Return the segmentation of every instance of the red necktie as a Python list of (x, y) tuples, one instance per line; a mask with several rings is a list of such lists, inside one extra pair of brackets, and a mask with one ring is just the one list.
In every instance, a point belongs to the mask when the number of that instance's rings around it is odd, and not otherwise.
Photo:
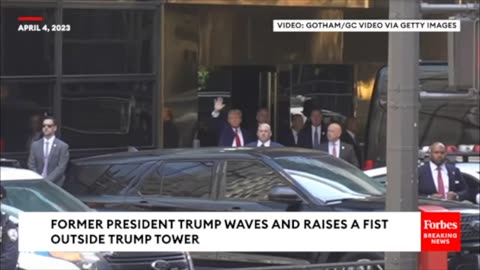
[(240, 137), (238, 133), (238, 128), (235, 128), (235, 142), (237, 147), (240, 147), (241, 146), (241, 142)]
[(333, 144), (332, 153), (333, 156), (337, 157), (336, 144)]
[(437, 175), (438, 190), (439, 194), (441, 194), (444, 199), (445, 197), (445, 190), (442, 176), (441, 171), (441, 166), (437, 167), (438, 174)]

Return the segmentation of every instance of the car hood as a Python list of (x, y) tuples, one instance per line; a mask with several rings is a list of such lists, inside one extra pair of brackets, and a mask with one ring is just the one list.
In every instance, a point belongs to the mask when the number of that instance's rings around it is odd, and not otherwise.
[[(346, 199), (328, 203), (337, 210), (342, 211), (385, 211), (385, 207), (386, 197), (370, 197), (362, 198)], [(418, 202), (418, 206), (438, 206), (442, 207), (451, 211), (458, 210), (479, 210), (479, 206), (468, 202), (463, 202), (451, 201), (443, 200), (431, 199), (424, 197), (419, 197)]]

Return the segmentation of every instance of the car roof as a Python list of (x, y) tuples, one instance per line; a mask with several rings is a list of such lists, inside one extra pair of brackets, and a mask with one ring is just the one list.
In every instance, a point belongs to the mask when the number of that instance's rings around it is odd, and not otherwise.
[(30, 170), (18, 168), (4, 167), (0, 167), (0, 180), (3, 181), (9, 181), (30, 180), (43, 180), (42, 176), (35, 172)]
[(377, 168), (364, 171), (364, 173), (368, 175), (370, 177), (375, 177), (385, 175), (387, 174), (387, 167), (381, 167)]
[(164, 160), (210, 158), (244, 158), (248, 159), (269, 158), (273, 158), (285, 156), (306, 156), (329, 157), (328, 153), (321, 151), (302, 148), (285, 147), (271, 148), (244, 147), (240, 148), (210, 147), (204, 148), (191, 148), (169, 149), (164, 149), (146, 150), (135, 152), (122, 152), (83, 158), (72, 160), (73, 163), (78, 165), (83, 164), (108, 163), (121, 163), (135, 160), (136, 162), (158, 160)]
[(467, 163), (456, 163), (455, 166), (462, 172), (467, 172), (470, 174), (480, 174), (480, 163), (476, 162), (469, 162)]
[[(475, 174), (480, 175), (480, 164), (477, 162), (468, 162), (466, 163), (456, 163), (454, 164), (460, 171), (464, 173), (468, 173), (473, 175)], [(376, 177), (384, 175), (388, 174), (387, 173), (387, 167), (381, 167), (373, 169), (364, 171), (364, 173), (368, 175), (370, 177)]]

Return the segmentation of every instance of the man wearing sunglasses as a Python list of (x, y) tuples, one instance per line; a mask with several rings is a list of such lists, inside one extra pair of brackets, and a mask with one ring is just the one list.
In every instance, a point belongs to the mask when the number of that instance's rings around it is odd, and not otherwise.
[(32, 143), (28, 163), (28, 168), (42, 175), (47, 180), (51, 181), (61, 187), (66, 179), (64, 174), (69, 160), (69, 145), (54, 136), (56, 135), (57, 125), (55, 118), (51, 117), (44, 118), (42, 128), (43, 138)]

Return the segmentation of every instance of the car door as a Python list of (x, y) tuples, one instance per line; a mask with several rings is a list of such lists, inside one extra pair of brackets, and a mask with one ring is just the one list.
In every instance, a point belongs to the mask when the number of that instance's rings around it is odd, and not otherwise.
[(87, 205), (100, 211), (130, 211), (130, 205), (126, 202), (129, 198), (128, 194), (129, 186), (135, 185), (156, 162), (139, 162), (117, 163), (110, 163), (106, 162), (101, 164), (85, 164), (76, 166), (70, 172), (71, 180), (64, 185), (64, 189), (80, 199)]
[(290, 205), (285, 203), (275, 202), (268, 200), (268, 196), (273, 187), (284, 186), (290, 186), (289, 182), (271, 167), (262, 161), (246, 159), (244, 160), (230, 160), (224, 161), (220, 168), (221, 176), (219, 180), (218, 195), (218, 204), (222, 206), (223, 211), (289, 211)]
[[(289, 181), (267, 164), (259, 160), (254, 160), (247, 159), (243, 160), (230, 160), (224, 161), (221, 167), (218, 198), (219, 205), (223, 207), (223, 211), (296, 211), (305, 210), (310, 207), (306, 204), (302, 207), (296, 207), (293, 209), (291, 205), (284, 203), (269, 201), (268, 196), (273, 187), (284, 186), (291, 187)], [(233, 253), (229, 252), (218, 252), (217, 259), (221, 265), (226, 267), (232, 265), (239, 266), (282, 265), (306, 264), (308, 262), (290, 254), (277, 252), (275, 253), (261, 252), (263, 253), (255, 252), (247, 253), (237, 252)]]
[(216, 195), (217, 182), (215, 170), (217, 169), (217, 162), (214, 160), (168, 160), (156, 164), (152, 169), (130, 192), (139, 199), (130, 203), (139, 209), (136, 210), (155, 211), (217, 211), (217, 203), (214, 199)]

